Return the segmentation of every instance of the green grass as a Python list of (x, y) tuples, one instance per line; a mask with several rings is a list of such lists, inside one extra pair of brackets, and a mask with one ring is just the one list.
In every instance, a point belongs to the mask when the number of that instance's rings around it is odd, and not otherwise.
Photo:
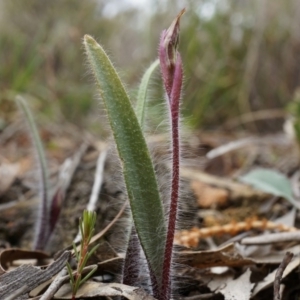
[[(167, 26), (166, 22), (184, 6), (188, 9), (182, 24), (181, 52), (185, 65), (185, 101), (182, 108), (187, 116), (193, 115), (188, 120), (195, 128), (219, 128), (225, 122), (244, 113), (265, 109), (284, 108), (290, 101), (298, 85), (300, 69), (298, 54), (298, 38), (299, 2), (280, 0), (275, 2), (268, 0), (263, 3), (250, 1), (230, 1), (227, 9), (220, 0), (216, 7), (216, 13), (209, 19), (202, 19), (197, 12), (203, 3), (208, 3), (208, 0), (186, 1), (177, 5), (170, 0), (168, 5), (153, 0), (153, 13), (149, 18), (139, 15), (138, 11), (130, 9), (113, 18), (107, 18), (101, 10), (105, 2), (98, 1), (98, 8), (93, 1), (49, 1), (42, 5), (36, 0), (22, 1), (1, 0), (2, 13), (0, 21), (0, 86), (1, 90), (0, 105), (5, 93), (10, 90), (30, 94), (40, 100), (42, 111), (49, 111), (49, 106), (55, 106), (54, 111), (59, 111), (68, 120), (90, 128), (94, 127), (89, 116), (97, 113), (97, 106), (88, 76), (82, 75), (81, 71), (85, 61), (82, 55), (81, 37), (88, 33), (107, 46), (109, 53), (113, 53), (112, 59), (124, 71), (121, 75), (128, 84), (130, 89), (135, 88), (142, 69), (155, 59), (157, 50), (154, 45), (162, 27)], [(154, 105), (162, 102), (161, 86), (153, 85)]]

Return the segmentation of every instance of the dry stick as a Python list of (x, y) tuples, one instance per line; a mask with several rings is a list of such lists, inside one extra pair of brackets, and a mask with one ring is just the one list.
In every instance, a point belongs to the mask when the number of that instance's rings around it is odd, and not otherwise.
[(47, 300), (52, 299), (55, 294), (59, 289), (65, 282), (68, 278), (69, 280), (69, 275), (67, 275), (67, 271), (65, 267), (64, 269), (60, 271), (56, 277), (50, 285), (46, 291), (41, 297), (39, 300)]
[(251, 122), (264, 120), (268, 119), (279, 118), (284, 118), (287, 116), (287, 112), (281, 109), (266, 109), (268, 110), (253, 111), (255, 112), (247, 113), (243, 114), (236, 118), (234, 118), (224, 123), (225, 128), (232, 129), (242, 124), (245, 124)]
[[(126, 200), (122, 207), (120, 211), (119, 212), (109, 224), (101, 231), (97, 234), (91, 238), (90, 245), (95, 242), (103, 236), (116, 222), (121, 216), (125, 210), (128, 204)], [(77, 246), (77, 251), (80, 251), (80, 245)], [(72, 250), (72, 254), (74, 254), (74, 250)]]
[[(264, 220), (254, 220), (250, 218), (243, 222), (231, 223), (222, 225), (218, 225), (204, 228), (197, 228), (195, 227), (189, 230), (183, 230), (178, 232), (175, 236), (175, 243), (185, 246), (190, 247), (194, 247), (199, 244), (199, 240), (205, 238), (218, 235), (222, 235), (227, 234), (234, 235), (242, 231), (248, 231), (253, 229), (268, 230), (276, 230), (285, 231), (284, 235), (281, 234), (284, 240), (287, 232), (298, 233), (300, 238), (300, 232), (294, 227), (289, 227), (285, 225), (275, 223), (270, 221)], [(259, 239), (264, 243), (270, 243), (265, 237), (271, 235), (263, 235), (258, 237), (252, 237), (248, 238), (251, 244), (253, 243), (253, 239)], [(275, 242), (282, 241), (280, 238), (277, 237), (273, 239)], [(247, 244), (247, 238), (242, 239), (243, 244), (245, 239)], [(290, 238), (294, 239), (294, 234)]]
[(58, 181), (59, 179), (59, 185), (62, 189), (62, 193), (65, 195), (66, 191), (69, 187), (74, 174), (81, 160), (89, 145), (89, 143), (85, 142), (80, 146), (80, 147), (78, 151), (73, 156), (68, 158), (65, 160), (60, 168), (59, 176)]
[(52, 197), (50, 208), (50, 234), (54, 229), (60, 214), (62, 207), (61, 203), (65, 200), (66, 192), (69, 187), (72, 180), (74, 174), (81, 160), (90, 143), (84, 142), (80, 147), (78, 151), (72, 157), (68, 157), (63, 163), (60, 167), (58, 178), (58, 182), (55, 193)]
[[(87, 210), (90, 211), (94, 211), (95, 209), (96, 204), (98, 200), (103, 180), (103, 175), (106, 157), (107, 157), (107, 150), (106, 148), (102, 151), (101, 151), (98, 157), (96, 169), (95, 173), (95, 177), (91, 195), (87, 206)], [(81, 241), (81, 237), (80, 230), (74, 240), (75, 244), (76, 243)]]
[(261, 140), (260, 139), (255, 137), (247, 137), (249, 138), (245, 138), (230, 142), (226, 144), (220, 146), (210, 151), (206, 154), (206, 156), (208, 159), (212, 159), (225, 154), (231, 151), (236, 150), (240, 148), (245, 147), (249, 145), (249, 144), (252, 145), (256, 142)]
[(107, 154), (107, 150), (105, 148), (100, 154), (97, 161), (97, 165), (95, 174), (95, 178), (93, 187), (91, 195), (87, 208), (87, 210), (91, 210), (89, 211), (95, 210), (95, 207), (98, 200), (103, 180), (103, 177), (105, 162)]
[(225, 144), (218, 146), (220, 147), (215, 148), (207, 153), (206, 156), (209, 159), (213, 159), (217, 157), (225, 154), (232, 151), (251, 145), (266, 145), (264, 144), (271, 145), (280, 145), (283, 143), (291, 143), (282, 135), (271, 135), (273, 136), (263, 137), (265, 138), (257, 137), (250, 137), (244, 138), (229, 142)]
[(283, 260), (280, 265), (276, 272), (274, 284), (274, 300), (281, 300), (280, 291), (280, 285), (284, 270), (285, 270), (288, 264), (289, 264), (293, 257), (293, 253), (287, 251), (283, 259)]
[(255, 237), (248, 237), (241, 240), (241, 244), (246, 245), (261, 245), (277, 243), (284, 242), (300, 241), (300, 229), (299, 231), (291, 232), (284, 232), (280, 233), (266, 234), (261, 236)]
[[(64, 268), (57, 276), (53, 282), (51, 284), (47, 290), (42, 296), (39, 300), (51, 300), (55, 294), (59, 289), (66, 281), (70, 279), (70, 276), (65, 274), (67, 274), (66, 268)], [(96, 267), (96, 265), (91, 265), (84, 268), (83, 269), (81, 273), (83, 275), (88, 273)], [(73, 274), (75, 275), (77, 271), (74, 271)]]

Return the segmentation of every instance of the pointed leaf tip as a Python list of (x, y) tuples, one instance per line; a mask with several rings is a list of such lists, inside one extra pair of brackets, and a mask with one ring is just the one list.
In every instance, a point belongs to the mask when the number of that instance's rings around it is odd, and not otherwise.
[(84, 40), (86, 41), (90, 40), (94, 40), (90, 35), (86, 34), (84, 36)]
[(174, 65), (175, 65), (176, 57), (176, 53), (179, 42), (180, 21), (181, 16), (186, 12), (185, 8), (180, 11), (180, 12), (173, 21), (170, 26), (166, 31), (162, 43), (163, 41), (163, 47), (166, 49), (167, 53), (167, 57), (169, 61), (169, 64)]
[(179, 54), (177, 50), (179, 42), (179, 38), (180, 20), (181, 17), (185, 11), (184, 8), (177, 16), (173, 21), (168, 29), (163, 31), (160, 39), (159, 48), (159, 57), (162, 76), (166, 92), (170, 102), (170, 100), (174, 78), (175, 70), (176, 67), (179, 68), (181, 63), (180, 58), (178, 59)]

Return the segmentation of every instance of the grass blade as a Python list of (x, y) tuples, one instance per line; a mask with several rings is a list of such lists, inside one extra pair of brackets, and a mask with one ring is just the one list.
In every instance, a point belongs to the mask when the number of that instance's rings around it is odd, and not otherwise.
[(152, 63), (146, 71), (143, 76), (139, 87), (137, 100), (136, 107), (136, 114), (140, 125), (143, 130), (144, 124), (145, 115), (146, 107), (147, 93), (150, 80), (151, 77), (156, 68), (157, 68), (159, 64), (159, 60), (158, 59)]
[(37, 155), (39, 165), (40, 179), (40, 185), (39, 189), (40, 197), (40, 208), (36, 226), (36, 231), (33, 248), (36, 250), (42, 250), (45, 246), (49, 235), (49, 231), (50, 219), (49, 212), (50, 206), (49, 208), (48, 182), (48, 178), (47, 165), (43, 145), (41, 140), (32, 114), (24, 98), (20, 96), (16, 96), (16, 101), (24, 114), (29, 127), (32, 139)]

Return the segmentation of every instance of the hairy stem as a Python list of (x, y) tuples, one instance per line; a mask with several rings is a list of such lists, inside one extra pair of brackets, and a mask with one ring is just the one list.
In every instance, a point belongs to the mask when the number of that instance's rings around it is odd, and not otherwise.
[(136, 231), (134, 225), (133, 225), (131, 229), (129, 241), (123, 268), (123, 284), (129, 285), (131, 286), (135, 286), (138, 281), (139, 276), (140, 264), (140, 245)]
[(183, 71), (182, 70), (182, 63), (180, 55), (177, 50), (179, 39), (179, 23), (181, 15), (186, 11), (183, 9), (174, 20), (169, 28), (162, 32), (159, 48), (159, 54), (162, 77), (169, 106), (171, 123), (172, 158), (172, 177), (171, 194), (167, 232), (164, 256), (163, 270), (160, 294), (159, 300), (169, 300), (171, 293), (171, 269), (173, 250), (173, 243), (175, 232), (178, 207), (179, 185), (180, 148), (179, 133), (179, 106), (181, 95)]
[(162, 282), (162, 291), (163, 299), (169, 299), (170, 291), (170, 279), (173, 247), (173, 243), (175, 232), (177, 216), (178, 207), (179, 185), (180, 150), (179, 125), (179, 102), (181, 94), (182, 80), (182, 68), (180, 56), (178, 53), (177, 62), (174, 74), (174, 82), (170, 98), (171, 122), (172, 146), (172, 175), (171, 198), (170, 206), (169, 211), (169, 216), (165, 251), (164, 260)]

